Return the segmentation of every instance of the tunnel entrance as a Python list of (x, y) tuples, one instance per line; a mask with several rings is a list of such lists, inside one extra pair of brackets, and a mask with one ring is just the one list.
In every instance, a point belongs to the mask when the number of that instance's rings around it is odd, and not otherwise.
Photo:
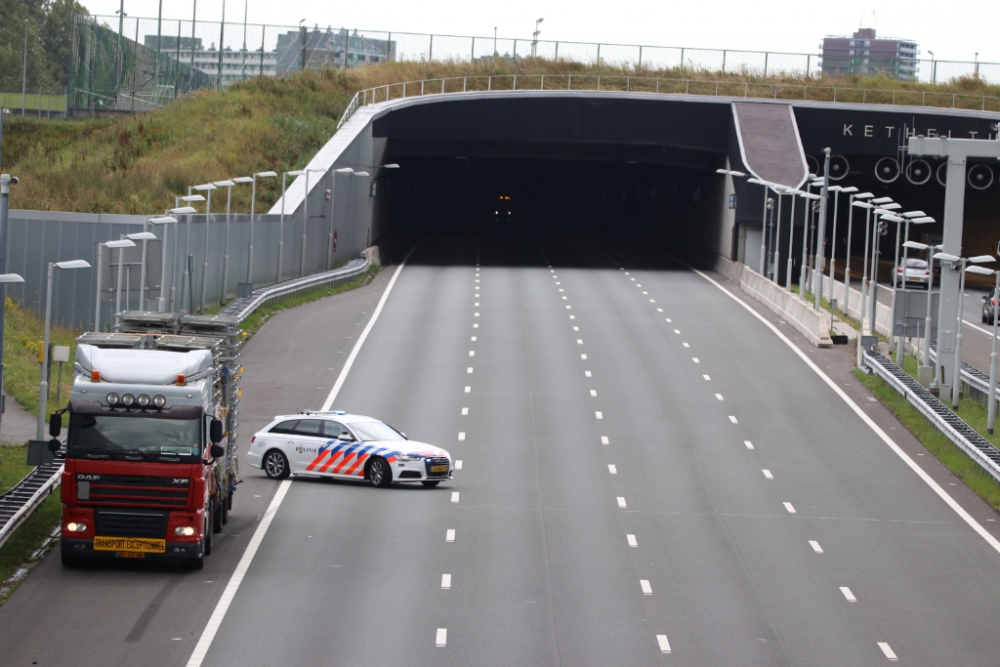
[(386, 235), (397, 238), (447, 234), (531, 239), (575, 239), (652, 242), (665, 246), (684, 242), (684, 234), (715, 209), (713, 188), (718, 189), (718, 176), (707, 166), (698, 168), (632, 160), (626, 156), (584, 159), (480, 156), (473, 151), (451, 156), (400, 154), (389, 148), (386, 160), (402, 166), (377, 182), (379, 225)]

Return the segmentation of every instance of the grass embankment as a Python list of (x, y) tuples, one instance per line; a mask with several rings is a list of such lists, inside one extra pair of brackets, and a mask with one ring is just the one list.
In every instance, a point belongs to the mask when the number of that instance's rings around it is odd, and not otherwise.
[[(922, 414), (879, 377), (856, 370), (855, 375), (897, 418), (924, 446), (954, 474), (995, 509), (1000, 512), (1000, 485), (964, 452), (959, 449)], [(972, 398), (962, 396), (956, 414), (978, 433), (1000, 448), (1000, 431), (992, 435), (987, 433), (987, 407)], [(904, 370), (913, 377), (917, 376), (917, 359), (909, 355), (904, 355)], [(844, 315), (838, 310), (837, 317), (860, 331), (860, 323)], [(829, 313), (830, 303), (821, 298), (821, 307)], [(806, 299), (812, 301), (815, 297), (807, 291)], [(879, 335), (880, 341), (887, 341), (885, 337)], [(800, 291), (797, 285), (793, 291)]]
[[(1000, 86), (989, 86), (983, 79), (965, 78), (935, 85), (877, 77), (818, 78), (780, 74), (764, 77), (747, 70), (726, 73), (680, 68), (656, 70), (645, 67), (596, 65), (528, 58), (510, 64), (501, 58), (494, 62), (397, 62), (354, 69), (307, 71), (285, 78), (259, 77), (221, 91), (200, 90), (160, 110), (111, 120), (53, 121), (8, 117), (5, 130), (3, 166), (23, 179), (12, 191), (11, 204), (14, 208), (109, 213), (150, 214), (162, 211), (194, 184), (267, 170), (284, 171), (302, 168), (335, 131), (337, 122), (355, 91), (405, 81), (451, 77), (517, 74), (519, 87), (538, 87), (541, 75), (602, 75), (602, 89), (626, 88), (625, 76), (720, 82), (720, 94), (743, 95), (743, 83), (851, 87), (869, 91), (894, 90), (935, 93), (954, 93), (991, 96), (1000, 104)], [(280, 197), (280, 179), (264, 179), (258, 183), (258, 210), (266, 210)], [(250, 187), (233, 189), (234, 211), (249, 210)], [(546, 88), (566, 87), (565, 79), (547, 78)], [(593, 87), (582, 79), (574, 81), (574, 87)], [(631, 87), (642, 89), (642, 82), (633, 81)], [(801, 100), (800, 89), (789, 93)], [(486, 87), (473, 81), (469, 88)]]

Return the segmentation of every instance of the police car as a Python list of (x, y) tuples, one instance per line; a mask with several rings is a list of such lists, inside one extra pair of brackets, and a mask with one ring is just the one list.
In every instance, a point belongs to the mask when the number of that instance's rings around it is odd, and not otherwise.
[(408, 440), (405, 435), (385, 423), (366, 416), (348, 414), (342, 411), (325, 412), (305, 411), (297, 415), (278, 416), (266, 427), (253, 436), (247, 460), (252, 467), (262, 469), (271, 479), (283, 479), (293, 474), (300, 474), (368, 481), (376, 487), (388, 487), (394, 482), (419, 482), (430, 488), (452, 477), (453, 467), (451, 456), (447, 451), (427, 444)]

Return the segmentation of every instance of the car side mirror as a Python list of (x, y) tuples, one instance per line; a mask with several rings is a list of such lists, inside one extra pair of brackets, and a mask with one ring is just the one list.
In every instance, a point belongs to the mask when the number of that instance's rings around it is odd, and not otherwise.
[(210, 439), (212, 443), (218, 443), (222, 441), (224, 436), (223, 423), (220, 419), (212, 419), (210, 425)]
[(985, 295), (981, 297), (982, 299), (982, 301), (986, 302), (988, 300), (988, 296), (986, 295)]
[(211, 456), (214, 458), (222, 458), (225, 454), (225, 448), (219, 444), (215, 443), (211, 445)]
[(346, 432), (342, 432), (338, 437), (338, 440), (345, 441), (353, 441), (354, 437), (349, 433), (345, 431)]
[(59, 413), (51, 413), (49, 420), (49, 433), (52, 438), (58, 438), (61, 432), (62, 422), (62, 415)]

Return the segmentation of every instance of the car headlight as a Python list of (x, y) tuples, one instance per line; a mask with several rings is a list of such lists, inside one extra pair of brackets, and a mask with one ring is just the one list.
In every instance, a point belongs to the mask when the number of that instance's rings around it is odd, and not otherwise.
[(196, 529), (191, 526), (180, 526), (175, 528), (175, 535), (188, 537), (196, 535)]
[(414, 462), (423, 460), (423, 456), (403, 454), (398, 456), (397, 455), (397, 460), (403, 462)]

